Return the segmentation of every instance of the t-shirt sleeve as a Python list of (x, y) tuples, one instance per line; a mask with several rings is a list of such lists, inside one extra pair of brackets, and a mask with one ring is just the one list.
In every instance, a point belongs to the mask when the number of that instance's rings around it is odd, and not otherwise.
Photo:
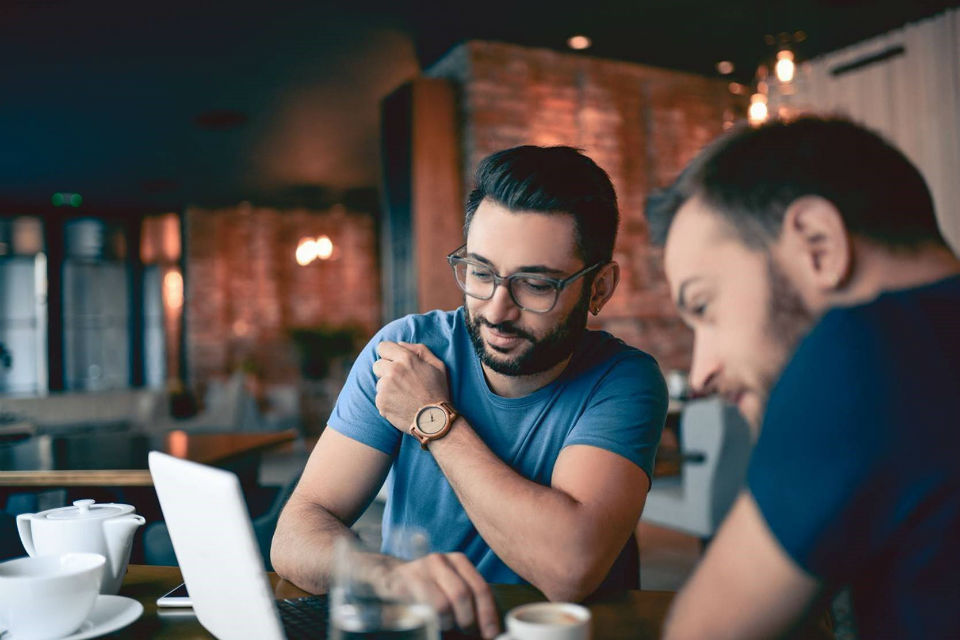
[(390, 323), (378, 332), (362, 350), (353, 365), (328, 421), (329, 427), (346, 436), (393, 456), (400, 444), (402, 434), (380, 415), (375, 403), (376, 393), (376, 378), (373, 372), (373, 365), (377, 358), (376, 349), (377, 345), (384, 340), (397, 341), (410, 341), (412, 333), (408, 329), (406, 320), (402, 319)]
[(864, 535), (881, 530), (890, 514), (884, 512), (884, 485), (897, 477), (896, 463), (885, 430), (877, 427), (893, 419), (886, 399), (896, 395), (876, 337), (849, 310), (827, 314), (800, 346), (771, 393), (760, 436), (752, 456), (747, 478), (748, 486), (774, 536), (798, 565), (813, 575), (829, 581), (845, 580), (862, 561), (869, 548)]
[(655, 360), (647, 355), (637, 352), (620, 359), (600, 380), (582, 414), (564, 440), (563, 447), (578, 444), (594, 446), (613, 452), (635, 463), (652, 479), (656, 452), (667, 413), (668, 397), (664, 378)]

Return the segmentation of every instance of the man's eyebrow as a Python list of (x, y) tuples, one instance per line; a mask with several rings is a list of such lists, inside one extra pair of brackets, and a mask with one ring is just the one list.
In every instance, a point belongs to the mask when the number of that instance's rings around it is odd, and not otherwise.
[[(514, 273), (548, 274), (553, 275), (564, 275), (565, 271), (553, 268), (543, 265), (525, 265), (516, 269)], [(492, 267), (494, 266), (489, 260), (475, 253), (467, 253), (465, 257)]]
[(678, 288), (678, 293), (676, 303), (676, 305), (680, 311), (687, 311), (686, 293), (687, 286), (703, 279), (698, 276), (694, 276), (683, 281)]

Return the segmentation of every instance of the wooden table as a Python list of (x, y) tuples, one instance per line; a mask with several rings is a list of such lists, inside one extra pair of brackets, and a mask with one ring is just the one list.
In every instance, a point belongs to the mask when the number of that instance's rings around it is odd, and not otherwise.
[[(137, 599), (144, 605), (144, 614), (139, 620), (110, 637), (138, 640), (145, 638), (209, 639), (214, 637), (203, 628), (191, 613), (158, 611), (155, 603), (156, 599), (180, 583), (181, 579), (179, 568), (131, 565), (119, 595)], [(595, 640), (607, 640), (657, 638), (665, 615), (674, 593), (660, 591), (631, 591), (621, 597), (588, 605), (593, 615), (593, 636)], [(493, 585), (493, 592), (501, 615), (515, 606), (544, 599), (540, 593), (531, 587), (514, 585)], [(269, 577), (277, 598), (295, 598), (308, 594), (270, 572)]]
[(90, 433), (79, 435), (37, 435), (15, 443), (0, 446), (0, 487), (129, 486), (153, 486), (147, 463), (147, 454), (152, 450), (159, 450), (178, 457), (206, 464), (221, 466), (295, 439), (295, 430), (258, 433), (192, 433), (176, 430), (160, 434), (125, 432)]

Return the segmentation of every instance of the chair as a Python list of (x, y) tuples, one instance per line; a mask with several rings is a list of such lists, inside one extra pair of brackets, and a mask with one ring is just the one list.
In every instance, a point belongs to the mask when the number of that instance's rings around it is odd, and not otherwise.
[(681, 475), (673, 477), (655, 477), (640, 520), (694, 535), (704, 540), (711, 538), (734, 502), (743, 483), (753, 443), (750, 429), (736, 408), (723, 403), (719, 397), (689, 401), (684, 408), (680, 423), (680, 443), (683, 460)]

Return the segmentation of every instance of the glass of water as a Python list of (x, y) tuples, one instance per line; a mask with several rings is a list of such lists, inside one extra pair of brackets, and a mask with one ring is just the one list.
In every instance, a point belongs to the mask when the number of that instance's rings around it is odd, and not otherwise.
[[(383, 579), (392, 563), (389, 558), (366, 550), (357, 543), (344, 538), (337, 542), (334, 561), (333, 584), (330, 593), (329, 637), (333, 640), (351, 640), (356, 638), (394, 640), (439, 640), (439, 625), (436, 612), (429, 604), (418, 602), (410, 596), (389, 590)], [(406, 544), (414, 546), (414, 552), (421, 543), (412, 537)]]

